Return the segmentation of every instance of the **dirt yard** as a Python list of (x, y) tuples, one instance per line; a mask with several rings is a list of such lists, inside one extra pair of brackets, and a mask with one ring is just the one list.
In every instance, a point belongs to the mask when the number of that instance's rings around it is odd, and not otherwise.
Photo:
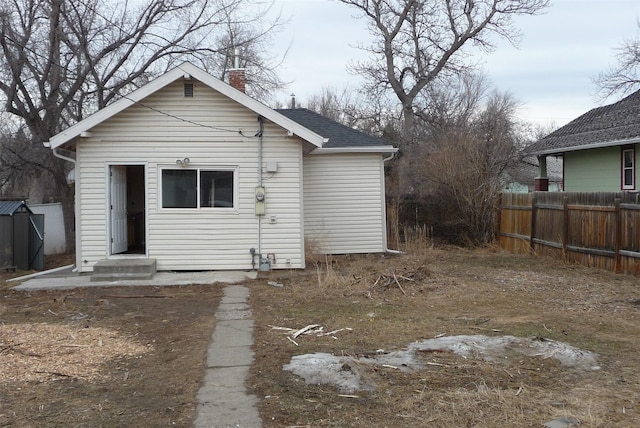
[[(399, 256), (338, 257), (318, 260), (304, 272), (272, 272), (251, 283), (250, 301), (255, 321), (255, 361), (247, 389), (258, 396), (264, 427), (404, 427), (411, 426), (536, 427), (561, 418), (580, 422), (580, 427), (640, 427), (640, 292), (637, 278), (494, 251), (447, 248)], [(214, 315), (223, 285), (156, 288), (99, 288), (53, 292), (14, 292), (4, 281), (7, 275), (0, 276), (0, 426), (33, 427), (68, 426), (192, 426), (206, 352), (215, 323)], [(360, 387), (338, 386), (323, 376), (309, 382), (283, 367), (291, 364), (292, 358), (319, 353), (338, 360), (337, 377), (361, 379)], [(415, 348), (416, 342), (466, 335), (472, 346), (462, 355), (458, 346), (446, 349)], [(540, 347), (564, 343), (580, 355), (595, 355), (597, 361), (584, 365), (565, 365), (558, 357), (556, 349)], [(526, 342), (499, 350), (487, 349), (486, 341), (508, 337)], [(412, 350), (410, 363), (396, 358)]]
[(195, 398), (203, 375), (203, 366), (215, 321), (214, 314), (222, 294), (222, 285), (157, 288), (96, 288), (49, 292), (14, 292), (0, 279), (0, 426), (31, 427), (152, 427), (169, 426), (190, 427), (194, 419), (196, 406)]
[[(537, 427), (552, 421), (579, 422), (581, 427), (640, 427), (640, 291), (637, 278), (618, 276), (606, 272), (485, 250), (431, 249), (418, 255), (353, 257), (318, 260), (318, 268), (301, 275), (272, 275), (271, 281), (283, 283), (283, 288), (257, 283), (250, 299), (256, 322), (256, 360), (249, 385), (261, 399), (261, 414), (266, 427), (404, 427), (411, 426), (456, 427)], [(459, 335), (471, 336), (475, 346), (464, 357), (455, 352), (461, 346), (440, 350), (417, 350), (418, 364), (408, 365), (398, 358), (413, 342)], [(340, 387), (316, 373), (309, 382), (282, 367), (303, 356), (312, 356), (312, 364), (343, 375), (341, 380), (359, 378), (363, 388)], [(582, 357), (595, 352), (598, 364), (565, 366), (557, 349), (543, 346), (564, 344)], [(503, 352), (483, 348), (484, 343), (507, 336), (522, 338), (526, 344), (508, 346)], [(332, 369), (318, 352), (339, 358)], [(295, 332), (309, 325), (318, 325), (311, 334)]]

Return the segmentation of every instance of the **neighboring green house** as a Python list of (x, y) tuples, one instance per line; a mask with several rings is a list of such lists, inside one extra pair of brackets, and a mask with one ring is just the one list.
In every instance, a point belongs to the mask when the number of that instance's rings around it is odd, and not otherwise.
[(640, 90), (617, 102), (591, 110), (533, 144), (529, 149), (530, 153), (538, 156), (540, 163), (539, 175), (536, 179), (537, 188), (545, 191), (546, 167), (546, 156), (563, 156), (564, 174), (564, 190), (571, 192), (612, 192), (640, 190), (637, 183), (638, 171), (636, 156), (640, 143)]

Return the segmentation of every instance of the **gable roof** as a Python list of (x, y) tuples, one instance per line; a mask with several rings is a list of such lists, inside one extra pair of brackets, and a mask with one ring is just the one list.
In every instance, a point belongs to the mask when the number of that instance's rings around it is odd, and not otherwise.
[(391, 152), (398, 151), (391, 144), (380, 138), (370, 135), (347, 126), (325, 117), (315, 112), (305, 108), (297, 108), (295, 109), (278, 109), (276, 111), (308, 129), (328, 139), (321, 149), (317, 149), (313, 152), (321, 152), (358, 151), (359, 149), (364, 151)]
[(640, 90), (615, 103), (593, 109), (543, 138), (529, 147), (528, 152), (535, 154), (552, 154), (592, 148), (616, 146), (640, 142)]
[(12, 215), (18, 212), (25, 212), (32, 213), (26, 204), (21, 200), (0, 200), (0, 215)]
[(187, 77), (192, 77), (256, 113), (257, 114), (287, 130), (290, 135), (296, 135), (317, 147), (322, 147), (326, 141), (324, 137), (302, 126), (296, 122), (279, 113), (190, 63), (183, 63), (145, 85), (54, 136), (49, 140), (48, 145), (53, 149), (60, 147), (87, 132), (92, 128), (117, 114), (177, 80)]

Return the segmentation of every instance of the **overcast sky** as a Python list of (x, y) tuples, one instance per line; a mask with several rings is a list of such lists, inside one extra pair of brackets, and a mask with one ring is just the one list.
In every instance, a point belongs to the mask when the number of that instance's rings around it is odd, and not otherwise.
[[(562, 125), (602, 103), (597, 99), (593, 77), (615, 63), (615, 49), (625, 41), (639, 37), (637, 23), (640, 18), (640, 0), (552, 0), (551, 5), (543, 15), (518, 17), (515, 21), (523, 36), (517, 48), (506, 42), (501, 42), (493, 53), (478, 57), (486, 74), (497, 89), (511, 92), (523, 105), (520, 116), (534, 123)], [(334, 0), (275, 0), (275, 9), (291, 20), (277, 38), (274, 52), (282, 52), (290, 45), (290, 50), (280, 71), (281, 78), (292, 83), (278, 99), (283, 99), (293, 92), (302, 103), (311, 95), (319, 93), (323, 87), (332, 87), (340, 90), (345, 87), (357, 88), (359, 84), (359, 77), (351, 75), (346, 68), (349, 62), (367, 54), (352, 46), (369, 40), (365, 20), (355, 18), (356, 10)], [(606, 105), (618, 99), (608, 99)]]

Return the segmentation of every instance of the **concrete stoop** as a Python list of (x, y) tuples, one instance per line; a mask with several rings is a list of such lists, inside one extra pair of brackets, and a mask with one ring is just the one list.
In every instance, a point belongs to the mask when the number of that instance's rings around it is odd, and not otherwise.
[(103, 260), (94, 265), (93, 272), (91, 276), (91, 281), (111, 281), (134, 280), (148, 280), (152, 279), (156, 272), (156, 268), (157, 264), (156, 259), (146, 258), (138, 258), (134, 259), (123, 259)]

